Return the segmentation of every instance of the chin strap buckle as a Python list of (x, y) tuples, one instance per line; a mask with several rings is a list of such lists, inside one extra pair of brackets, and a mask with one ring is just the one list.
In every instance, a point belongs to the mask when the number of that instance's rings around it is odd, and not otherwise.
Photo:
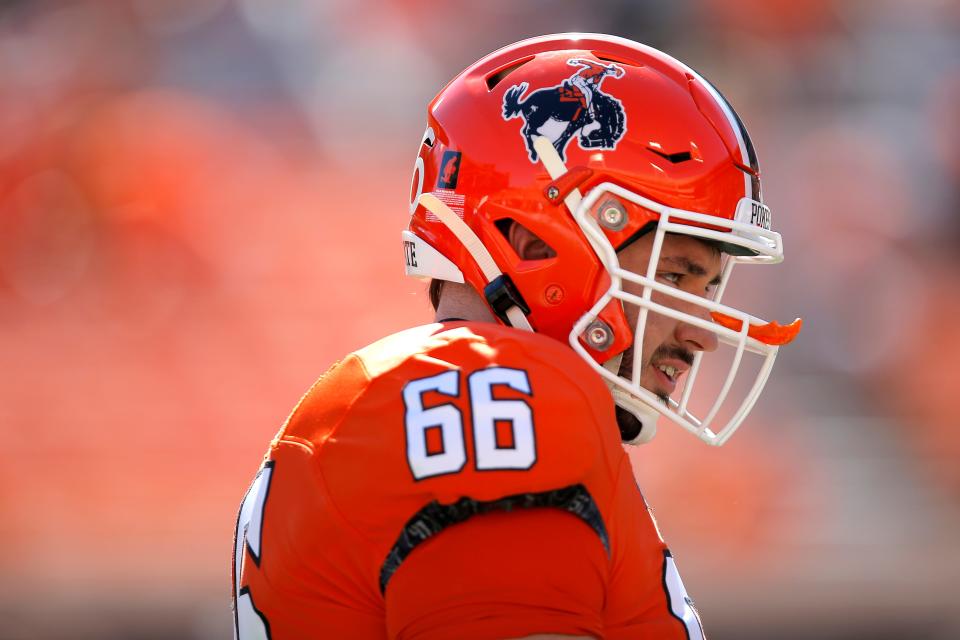
[(484, 287), (484, 296), (496, 316), (507, 326), (513, 326), (506, 315), (509, 309), (516, 306), (526, 315), (530, 314), (530, 309), (512, 281), (507, 274), (501, 274)]

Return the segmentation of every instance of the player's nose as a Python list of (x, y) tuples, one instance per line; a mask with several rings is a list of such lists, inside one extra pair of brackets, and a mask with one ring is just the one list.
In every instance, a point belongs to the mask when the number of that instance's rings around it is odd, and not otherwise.
[[(693, 350), (707, 352), (714, 352), (718, 346), (718, 340), (716, 332), (688, 322), (679, 321), (676, 327), (675, 336), (678, 342)], [(708, 310), (698, 305), (693, 308), (684, 310), (689, 314), (712, 324), (713, 322)]]

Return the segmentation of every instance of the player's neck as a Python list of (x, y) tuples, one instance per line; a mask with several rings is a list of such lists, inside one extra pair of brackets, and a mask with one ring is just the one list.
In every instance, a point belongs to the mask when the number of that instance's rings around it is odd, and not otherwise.
[(469, 285), (451, 282), (445, 282), (442, 289), (442, 293), (434, 320), (439, 321), (450, 318), (457, 318), (470, 321), (489, 322), (497, 322), (486, 304), (480, 297)]

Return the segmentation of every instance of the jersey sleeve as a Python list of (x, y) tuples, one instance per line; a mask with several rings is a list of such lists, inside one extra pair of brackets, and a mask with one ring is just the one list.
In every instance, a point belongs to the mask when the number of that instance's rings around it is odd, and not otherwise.
[(581, 520), (554, 508), (484, 514), (451, 528), (421, 545), (398, 570), (385, 593), (388, 638), (392, 640), (421, 640), (519, 638), (538, 633), (553, 633), (581, 637), (598, 638), (603, 636), (602, 618), (608, 569), (605, 550), (596, 535)]

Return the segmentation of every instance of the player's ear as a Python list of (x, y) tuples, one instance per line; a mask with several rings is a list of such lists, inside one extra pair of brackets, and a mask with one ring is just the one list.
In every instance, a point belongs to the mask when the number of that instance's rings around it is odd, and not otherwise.
[(553, 257), (557, 254), (549, 245), (532, 232), (520, 224), (514, 221), (507, 232), (507, 238), (511, 246), (520, 258), (526, 260), (539, 260)]

